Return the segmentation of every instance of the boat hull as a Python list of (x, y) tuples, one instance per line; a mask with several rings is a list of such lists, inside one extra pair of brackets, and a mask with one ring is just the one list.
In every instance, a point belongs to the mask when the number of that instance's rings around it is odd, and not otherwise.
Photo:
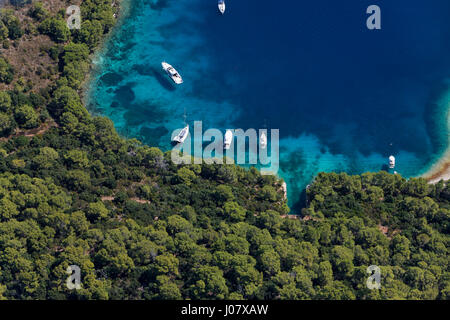
[(186, 139), (189, 134), (189, 126), (187, 126), (181, 130), (179, 134), (172, 139), (172, 142), (175, 143), (183, 143)]
[(263, 133), (260, 137), (260, 147), (261, 149), (265, 149), (267, 146), (267, 136)]
[(225, 7), (225, 2), (219, 2), (218, 5), (219, 12), (223, 15), (225, 13), (226, 5)]
[(227, 130), (225, 134), (224, 145), (224, 149), (227, 150), (230, 148), (232, 142), (233, 136), (233, 134), (231, 130)]
[[(163, 69), (166, 73), (171, 79), (175, 84), (182, 84), (183, 82), (182, 78), (181, 77), (177, 71), (169, 64), (165, 62), (162, 62), (161, 65)], [(170, 70), (174, 70), (175, 73), (173, 75), (170, 71)]]

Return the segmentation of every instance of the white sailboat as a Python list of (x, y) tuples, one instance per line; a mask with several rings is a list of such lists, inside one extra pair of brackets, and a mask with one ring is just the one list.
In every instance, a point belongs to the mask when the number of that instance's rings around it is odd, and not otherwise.
[(226, 7), (225, 2), (224, 0), (219, 0), (218, 3), (218, 8), (221, 14), (223, 15), (225, 11)]
[(265, 133), (266, 132), (262, 132), (260, 136), (260, 147), (261, 149), (265, 149), (267, 146), (267, 137)]
[(183, 80), (180, 74), (174, 69), (172, 65), (171, 65), (166, 62), (162, 62), (161, 64), (163, 69), (169, 76), (174, 82), (174, 83), (179, 84), (183, 83)]
[(233, 134), (231, 130), (226, 130), (224, 141), (224, 149), (228, 150), (229, 149), (232, 142), (233, 136)]
[(185, 125), (187, 126), (183, 128), (178, 135), (174, 137), (172, 141), (178, 143), (183, 143), (186, 139), (189, 133), (189, 125)]

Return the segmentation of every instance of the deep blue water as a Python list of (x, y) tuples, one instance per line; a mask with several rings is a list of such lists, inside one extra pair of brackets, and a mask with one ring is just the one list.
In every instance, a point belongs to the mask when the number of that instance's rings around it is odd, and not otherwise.
[[(202, 119), (204, 129), (211, 128), (280, 128), (280, 176), (287, 181), (290, 206), (296, 210), (303, 204), (301, 197), (306, 186), (319, 171), (359, 173), (385, 169), (389, 154), (397, 157), (396, 171), (407, 177), (421, 174), (442, 154), (448, 143), (446, 114), (449, 101), (440, 99), (450, 86), (447, 79), (450, 73), (450, 0), (344, 0), (285, 1), (261, 0), (226, 0), (227, 10), (223, 17), (217, 12), (217, 0), (174, 1), (170, 0), (127, 0), (131, 7), (128, 14), (116, 29), (103, 51), (96, 58), (96, 69), (89, 85), (88, 102), (92, 112), (109, 116), (123, 135), (140, 138), (146, 143), (168, 150), (172, 131), (183, 126), (185, 113), (189, 124)], [(366, 8), (374, 3), (381, 7), (382, 30), (366, 29)], [(176, 88), (162, 72), (160, 64), (164, 59), (176, 67), (186, 82)]]

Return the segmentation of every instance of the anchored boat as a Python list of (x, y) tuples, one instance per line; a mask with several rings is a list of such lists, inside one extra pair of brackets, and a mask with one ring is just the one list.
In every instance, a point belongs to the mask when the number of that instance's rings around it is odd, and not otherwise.
[(179, 73), (174, 69), (172, 65), (171, 65), (166, 62), (162, 62), (161, 64), (163, 69), (174, 82), (174, 83), (179, 84), (183, 83), (183, 80)]
[(225, 1), (223, 0), (219, 0), (218, 3), (218, 8), (221, 14), (224, 14), (226, 8)]
[(395, 157), (391, 155), (389, 158), (389, 168), (392, 169), (395, 167)]
[(231, 130), (226, 130), (224, 141), (224, 149), (229, 149), (232, 142), (233, 136), (233, 134)]
[(183, 143), (186, 139), (189, 133), (189, 125), (188, 125), (182, 129), (178, 135), (174, 137), (172, 141), (178, 143)]
[(265, 133), (263, 131), (260, 136), (260, 147), (261, 149), (265, 149), (267, 146), (267, 137)]

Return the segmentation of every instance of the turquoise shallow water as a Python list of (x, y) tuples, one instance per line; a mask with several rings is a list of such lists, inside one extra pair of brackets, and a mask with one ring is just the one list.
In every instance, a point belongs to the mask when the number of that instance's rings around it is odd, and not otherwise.
[[(447, 80), (450, 69), (450, 5), (448, 1), (435, 0), (431, 4), (418, 0), (378, 1), (382, 11), (382, 30), (370, 31), (365, 27), (366, 9), (372, 1), (289, 1), (283, 4), (267, 0), (227, 1), (227, 12), (223, 17), (218, 14), (216, 1), (125, 0), (132, 7), (110, 38), (104, 49), (95, 59), (95, 69), (90, 82), (87, 100), (91, 112), (111, 117), (121, 135), (137, 138), (166, 150), (170, 148), (170, 136), (173, 130), (184, 126), (184, 117), (191, 126), (197, 120), (203, 121), (203, 128), (217, 128), (223, 131), (228, 128), (276, 128), (280, 130), (280, 176), (287, 180), (290, 206), (296, 211), (302, 206), (304, 188), (319, 171), (357, 173), (386, 169), (387, 159), (390, 154), (396, 155), (398, 172), (407, 177), (421, 174), (438, 159), (447, 146), (448, 138), (446, 118), (447, 103), (436, 103), (449, 88)], [(180, 86), (174, 86), (161, 71), (160, 64), (164, 59), (175, 66), (186, 81)]]

